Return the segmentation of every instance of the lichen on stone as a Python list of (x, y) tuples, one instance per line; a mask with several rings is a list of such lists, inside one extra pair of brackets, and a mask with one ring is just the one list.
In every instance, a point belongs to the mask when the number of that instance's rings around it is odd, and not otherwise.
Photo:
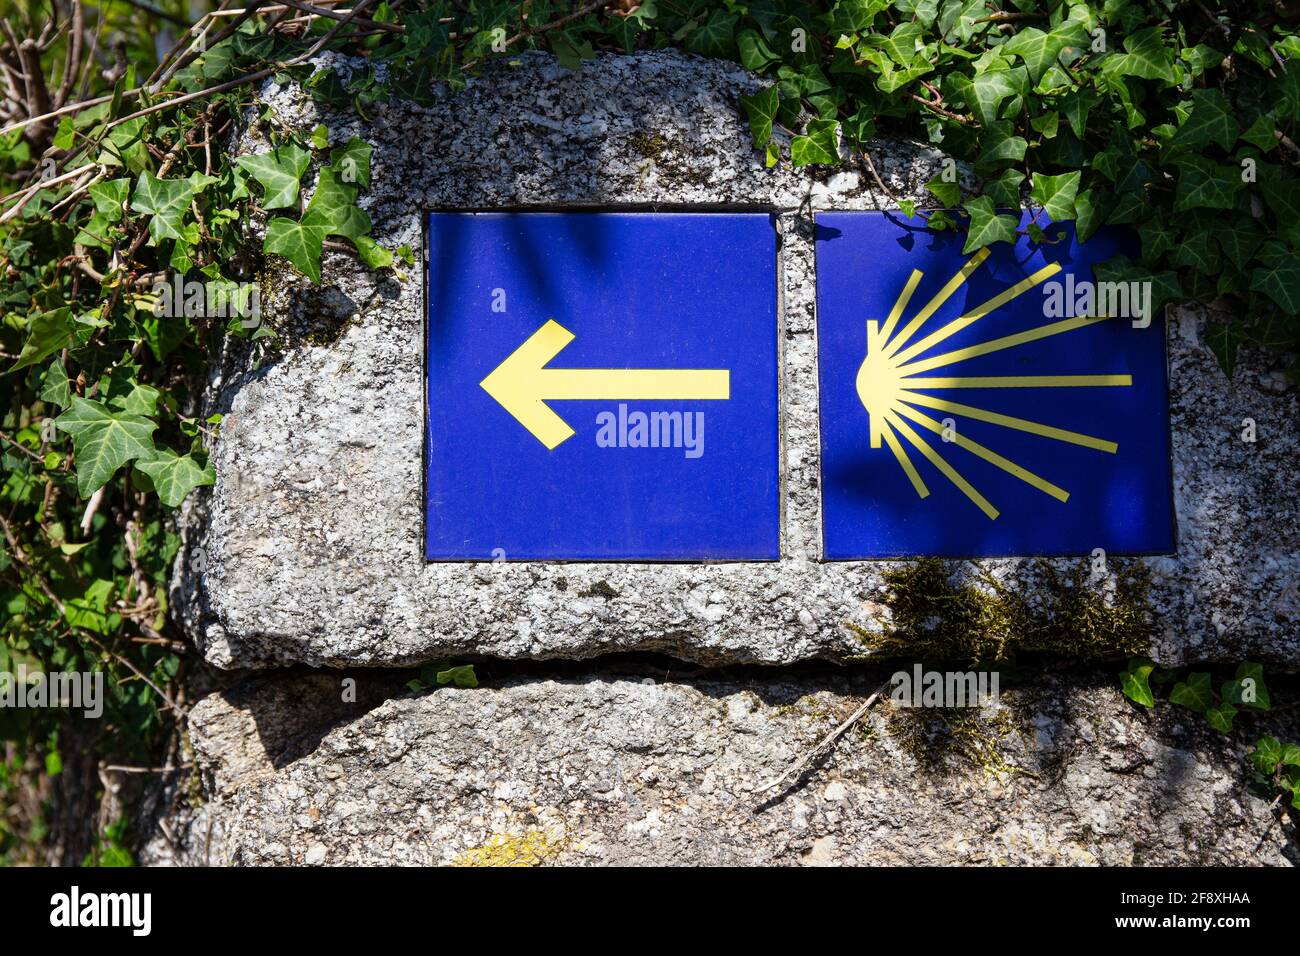
[(459, 867), (530, 867), (539, 865), (563, 851), (567, 845), (567, 838), (561, 837), (554, 839), (544, 831), (534, 829), (518, 835), (495, 835), (484, 845), (467, 850), (457, 856), (452, 865)]

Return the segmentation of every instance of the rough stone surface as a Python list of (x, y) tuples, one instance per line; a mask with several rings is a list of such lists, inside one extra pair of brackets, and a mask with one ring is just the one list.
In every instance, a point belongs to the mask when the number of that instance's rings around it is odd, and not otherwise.
[[(1052, 864), (1289, 865), (1298, 860), (1294, 821), (1275, 817), (1245, 786), (1244, 737), (1228, 738), (1174, 707), (1139, 712), (1116, 691), (1112, 673), (1086, 671), (1035, 677), (1034, 685), (1003, 689), (998, 710), (967, 711), (946, 731), (938, 712), (906, 709), (884, 700), (825, 758), (777, 789), (756, 794), (851, 713), (884, 675), (844, 674), (665, 683), (584, 675), (579, 679), (511, 680), (498, 687), (408, 694), (377, 704), (341, 704), (338, 677), (268, 678), (201, 700), (190, 714), (191, 737), (210, 799), (200, 810), (172, 823), (150, 843), (144, 860), (244, 864), (512, 863), (599, 864)], [(1254, 729), (1295, 736), (1295, 720), (1276, 715)]]
[[(634, 57), (603, 56), (571, 74), (544, 54), (530, 54), (428, 108), (399, 103), (368, 107), (372, 118), (322, 114), (297, 88), (268, 85), (261, 93), (276, 122), (306, 130), (325, 120), (336, 143), (357, 134), (374, 145), (373, 185), (362, 198), (381, 243), (421, 248), (421, 211), (441, 207), (765, 202), (779, 208), (782, 234), (783, 558), (769, 564), (672, 565), (424, 563), (422, 552), (422, 295), (419, 269), (404, 281), (371, 273), (340, 253), (327, 254), (320, 288), (281, 273), (263, 292), (263, 308), (287, 345), (255, 366), (246, 354), (232, 354), (212, 386), (212, 409), (228, 413), (213, 455), (218, 480), (210, 496), (189, 508), (185, 553), (175, 590), (180, 613), (210, 662), (221, 667), (263, 667), (287, 661), (329, 666), (404, 664), (448, 655), (479, 654), (513, 658), (583, 658), (616, 651), (655, 650), (705, 663), (851, 659), (864, 649), (843, 621), (877, 631), (890, 627), (880, 563), (820, 563), (815, 321), (811, 217), (816, 210), (883, 208), (893, 202), (873, 191), (871, 174), (851, 164), (838, 171), (763, 170), (736, 102), (758, 83), (734, 65), (664, 53)], [(1300, 632), (1300, 525), (1293, 488), (1297, 457), (1297, 391), (1282, 386), (1264, 357), (1246, 354), (1232, 383), (1225, 382), (1202, 338), (1205, 318), (1187, 312), (1169, 324), (1174, 484), (1179, 523), (1178, 556), (1149, 558), (1155, 656), (1162, 662), (1253, 657), (1294, 669)], [(925, 146), (881, 142), (874, 165), (896, 196), (919, 199), (941, 156)], [(1011, 588), (1032, 588), (1032, 561), (1003, 559), (983, 565)], [(1257, 443), (1239, 440), (1245, 417), (1256, 421)], [(261, 148), (251, 132), (240, 148)]]

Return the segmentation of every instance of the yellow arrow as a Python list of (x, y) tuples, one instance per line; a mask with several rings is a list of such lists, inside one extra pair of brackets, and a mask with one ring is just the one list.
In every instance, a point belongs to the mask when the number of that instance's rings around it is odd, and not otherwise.
[(544, 367), (574, 339), (574, 335), (551, 318), (479, 383), (503, 408), (549, 449), (553, 449), (573, 435), (575, 431), (544, 403), (549, 400), (726, 400), (730, 398), (729, 369), (573, 369)]

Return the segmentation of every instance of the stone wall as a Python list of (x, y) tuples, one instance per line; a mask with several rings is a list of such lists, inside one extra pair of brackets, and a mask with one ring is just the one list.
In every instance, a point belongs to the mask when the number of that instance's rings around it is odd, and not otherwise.
[(362, 676), (358, 704), (341, 704), (338, 678), (323, 675), (259, 681), (201, 700), (190, 717), (197, 757), (208, 772), (210, 802), (195, 815), (184, 814), (150, 846), (148, 860), (216, 864), (714, 864), (759, 865), (877, 864), (1288, 865), (1298, 860), (1291, 833), (1246, 786), (1241, 734), (1233, 739), (1209, 730), (1201, 718), (1172, 708), (1147, 716), (1121, 697), (1110, 670), (1043, 675), (1005, 691), (1000, 710), (952, 715), (882, 704), (821, 761), (776, 789), (758, 792), (847, 717), (884, 677), (879, 673), (681, 677), (625, 666), (622, 671), (507, 680), (489, 688), (405, 694), (398, 679)]
[[(878, 143), (874, 164), (895, 197), (882, 196), (866, 170), (762, 169), (736, 102), (757, 84), (736, 66), (678, 54), (601, 57), (574, 74), (540, 53), (503, 65), (429, 109), (401, 103), (374, 106), (369, 120), (320, 112), (296, 87), (267, 86), (262, 95), (276, 122), (308, 131), (324, 120), (336, 142), (358, 135), (375, 146), (372, 188), (362, 197), (380, 242), (421, 248), (421, 212), (434, 208), (766, 203), (780, 210), (782, 297), (783, 558), (777, 563), (665, 564), (425, 563), (422, 554), (423, 309), (420, 270), (400, 279), (367, 271), (343, 253), (327, 253), (320, 288), (280, 271), (262, 294), (265, 312), (285, 343), (282, 352), (256, 368), (234, 354), (213, 386), (213, 408), (228, 415), (213, 456), (218, 480), (206, 509), (195, 509), (186, 548), (203, 550), (203, 562), (187, 559), (175, 592), (189, 628), (211, 663), (228, 668), (299, 662), (319, 666), (407, 664), (447, 655), (480, 654), (511, 658), (584, 658), (617, 651), (655, 650), (704, 663), (855, 659), (866, 650), (846, 620), (876, 634), (893, 629), (882, 562), (821, 562), (812, 217), (818, 210), (888, 208), (900, 197), (925, 202), (922, 184), (940, 168), (938, 152), (908, 143)], [(1168, 328), (1178, 554), (1147, 559), (1153, 655), (1162, 662), (1256, 658), (1293, 668), (1300, 629), (1300, 527), (1294, 489), (1297, 391), (1282, 390), (1266, 356), (1247, 355), (1229, 384), (1201, 338), (1203, 317), (1184, 310)], [(953, 573), (975, 580), (981, 573), (1031, 598), (1043, 579), (1037, 561), (954, 562)], [(1257, 443), (1239, 440), (1244, 418), (1256, 421)], [(1067, 578), (1077, 559), (1048, 562)], [(251, 130), (241, 148), (265, 148)], [(1104, 598), (1113, 576), (1093, 585)]]
[[(1225, 737), (1177, 707), (1142, 712), (1119, 694), (1114, 668), (1032, 671), (995, 711), (923, 712), (883, 703), (821, 759), (778, 789), (758, 792), (846, 717), (892, 668), (859, 664), (868, 647), (844, 621), (891, 640), (894, 656), (922, 656), (941, 621), (897, 620), (886, 578), (897, 563), (820, 563), (812, 216), (820, 209), (880, 209), (922, 194), (942, 155), (914, 143), (877, 143), (873, 160), (893, 199), (853, 162), (838, 170), (762, 169), (736, 102), (757, 83), (736, 66), (663, 52), (635, 57), (604, 56), (571, 74), (543, 54), (527, 54), (427, 108), (398, 103), (368, 107), (369, 118), (320, 111), (298, 88), (268, 84), (260, 93), (276, 122), (307, 130), (324, 121), (335, 143), (357, 134), (375, 146), (372, 188), (362, 196), (381, 244), (421, 246), (421, 212), (433, 208), (765, 203), (779, 210), (782, 303), (783, 557), (770, 565), (426, 564), (422, 547), (423, 312), (420, 275), (373, 274), (342, 253), (327, 253), (319, 288), (282, 269), (268, 276), (261, 301), (280, 338), (269, 356), (233, 346), (211, 384), (209, 409), (227, 414), (213, 452), (217, 485), (187, 504), (173, 602), (189, 633), (223, 685), (194, 706), (188, 727), (205, 794), (165, 793), (146, 861), (190, 863), (1268, 863), (1296, 862), (1293, 829), (1246, 789), (1247, 729)], [(1161, 663), (1263, 659), (1275, 670), (1295, 670), (1300, 629), (1300, 552), (1295, 494), (1297, 401), (1266, 356), (1247, 352), (1228, 383), (1203, 342), (1204, 315), (1185, 309), (1168, 324), (1178, 554), (1114, 562), (1115, 575), (1150, 572), (1139, 612)], [(947, 562), (938, 573), (976, 599), (997, 583), (1029, 608), (1041, 604), (1050, 571), (1069, 581), (1078, 560)], [(380, 669), (450, 657), (478, 660), (484, 688), (409, 693), (403, 675)], [(1294, 708), (1251, 725), (1295, 739)], [(1117, 601), (1116, 576), (1087, 586), (1103, 609)], [(287, 663), (326, 669), (257, 676), (246, 672)], [(1258, 442), (1239, 441), (1243, 418), (1257, 422)], [(251, 128), (239, 148), (265, 148)], [(500, 659), (557, 661), (554, 665), (499, 664)]]

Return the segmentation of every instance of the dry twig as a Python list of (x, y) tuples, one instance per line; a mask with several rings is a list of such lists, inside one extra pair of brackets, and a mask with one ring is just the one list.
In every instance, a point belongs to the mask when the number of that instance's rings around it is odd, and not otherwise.
[(887, 690), (891, 682), (887, 680), (848, 718), (776, 778), (755, 790), (754, 793), (760, 794), (778, 787), (788, 779), (795, 778), (814, 760), (829, 750), (839, 738), (856, 724)]

